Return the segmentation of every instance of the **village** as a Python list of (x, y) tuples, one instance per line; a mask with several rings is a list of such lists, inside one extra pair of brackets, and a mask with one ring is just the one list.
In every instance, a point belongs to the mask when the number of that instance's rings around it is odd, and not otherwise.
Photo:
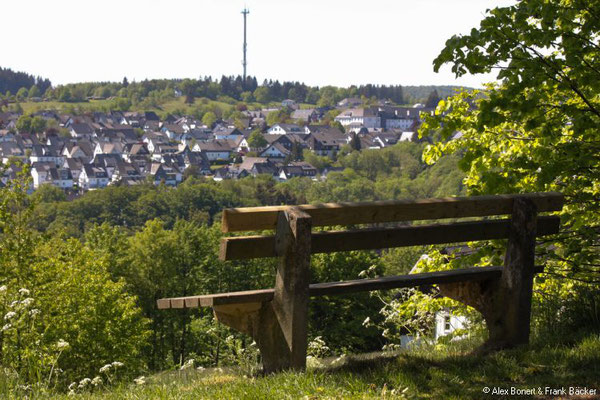
[[(156, 112), (123, 112), (119, 111), (67, 114), (50, 111), (37, 111), (29, 117), (51, 121), (43, 131), (18, 129), (21, 113), (14, 111), (0, 113), (0, 156), (4, 167), (1, 179), (2, 187), (17, 176), (23, 163), (30, 165), (33, 190), (48, 183), (73, 194), (102, 188), (111, 185), (134, 185), (148, 182), (158, 185), (176, 186), (189, 176), (199, 176), (218, 181), (266, 174), (281, 182), (296, 177), (307, 177), (314, 180), (326, 178), (326, 174), (337, 167), (318, 168), (303, 158), (306, 152), (333, 160), (342, 151), (386, 148), (402, 141), (419, 141), (417, 132), (423, 113), (433, 113), (433, 108), (418, 104), (411, 107), (396, 106), (380, 100), (376, 105), (364, 105), (360, 98), (345, 98), (333, 109), (337, 115), (333, 121), (324, 121), (324, 116), (332, 108), (301, 108), (295, 101), (286, 99), (277, 107), (242, 111), (243, 119), (220, 119), (209, 125), (191, 116), (168, 114), (162, 121)], [(277, 123), (267, 126), (267, 115), (285, 110), (290, 116), (289, 123)]]

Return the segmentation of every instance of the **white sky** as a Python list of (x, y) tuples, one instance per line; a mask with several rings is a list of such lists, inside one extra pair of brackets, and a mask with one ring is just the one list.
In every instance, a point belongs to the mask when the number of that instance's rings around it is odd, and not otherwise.
[(243, 20), (240, 12), (246, 4), (250, 10), (248, 18), (248, 74), (256, 76), (260, 84), (264, 78), (300, 81), (312, 85), (348, 86), (368, 83), (413, 85), (450, 84), (473, 86), (492, 80), (494, 76), (468, 76), (456, 81), (448, 66), (438, 74), (433, 72), (432, 62), (448, 38), (457, 33), (468, 33), (472, 27), (478, 27), (486, 9), (513, 4), (513, 0), (264, 0), (3, 0), (0, 6), (2, 42), (0, 49), (0, 66), (50, 78), (54, 84), (88, 81), (120, 81), (126, 75), (130, 81), (148, 78), (195, 78), (206, 75), (216, 76), (241, 74)]

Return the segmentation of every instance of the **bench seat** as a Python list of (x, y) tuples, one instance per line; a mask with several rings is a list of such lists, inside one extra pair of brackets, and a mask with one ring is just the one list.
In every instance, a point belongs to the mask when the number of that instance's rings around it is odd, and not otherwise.
[[(309, 295), (313, 297), (331, 295), (338, 295), (357, 292), (381, 290), (437, 284), (472, 281), (477, 281), (500, 278), (503, 268), (498, 266), (490, 267), (474, 267), (456, 270), (450, 270), (406, 275), (390, 276), (368, 279), (360, 279), (347, 281), (319, 283), (309, 285)], [(210, 307), (233, 304), (260, 303), (272, 301), (275, 289), (255, 290), (224, 293), (160, 299), (157, 301), (158, 309)], [(543, 272), (544, 266), (536, 266), (533, 271), (537, 273)]]

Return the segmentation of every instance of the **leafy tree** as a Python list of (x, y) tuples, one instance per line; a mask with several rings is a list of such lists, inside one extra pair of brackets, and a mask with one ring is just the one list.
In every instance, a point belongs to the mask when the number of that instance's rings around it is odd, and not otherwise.
[(253, 96), (256, 100), (258, 102), (264, 104), (268, 103), (270, 100), (270, 95), (269, 90), (266, 86), (263, 86), (259, 87), (254, 91)]
[(47, 121), (44, 117), (36, 116), (32, 118), (31, 123), (30, 131), (33, 133), (41, 133), (46, 129), (47, 125)]
[[(600, 49), (595, 39), (600, 33), (600, 3), (580, 0), (564, 1), (521, 0), (514, 6), (492, 9), (478, 27), (465, 36), (454, 36), (446, 42), (446, 46), (433, 63), (436, 70), (450, 62), (456, 75), (487, 73), (498, 67), (500, 84), (489, 85), (483, 93), (463, 93), (440, 103), (443, 113), (428, 119), (421, 133), (439, 131), (445, 140), (430, 147), (424, 157), (434, 163), (441, 155), (451, 153), (461, 155), (460, 167), (468, 173), (465, 183), (469, 192), (474, 194), (547, 191), (554, 190), (565, 194), (567, 203), (562, 212), (562, 234), (556, 237), (547, 250), (547, 279), (538, 281), (535, 293), (540, 293), (540, 305), (557, 296), (562, 299), (548, 315), (546, 325), (557, 329), (561, 321), (577, 328), (575, 321), (583, 321), (580, 326), (590, 326), (593, 321), (598, 321), (598, 310), (582, 299), (578, 310), (559, 310), (568, 298), (600, 298), (598, 291), (600, 257), (597, 244), (600, 216), (600, 176), (599, 172), (600, 114)], [(458, 140), (446, 141), (458, 130), (464, 135)]]
[(264, 148), (268, 143), (261, 131), (260, 129), (254, 129), (250, 135), (248, 139), (248, 143), (251, 148), (254, 149)]
[(214, 112), (210, 111), (206, 113), (205, 113), (202, 119), (202, 123), (207, 126), (210, 127), (212, 127), (215, 123), (217, 121), (217, 117)]
[(25, 99), (28, 95), (28, 91), (25, 87), (21, 88), (17, 91), (16, 98), (21, 101)]
[(26, 115), (21, 115), (17, 121), (16, 126), (17, 130), (20, 132), (25, 133), (29, 133), (31, 130), (32, 119), (30, 116)]
[(39, 97), (41, 93), (39, 88), (35, 85), (34, 85), (29, 89), (28, 96), (28, 97), (32, 98), (35, 97)]
[(429, 108), (435, 108), (439, 102), (440, 100), (438, 92), (434, 89), (430, 94), (426, 101), (425, 106)]

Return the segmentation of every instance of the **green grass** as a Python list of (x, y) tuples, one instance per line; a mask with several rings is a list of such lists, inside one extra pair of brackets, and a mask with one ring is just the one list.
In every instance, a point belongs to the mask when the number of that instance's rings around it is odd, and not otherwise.
[[(143, 385), (127, 384), (91, 393), (79, 394), (76, 398), (95, 400), (104, 399), (329, 399), (369, 399), (392, 398), (437, 399), (471, 399), (504, 398), (500, 396), (483, 395), (483, 387), (517, 388), (576, 386), (600, 389), (600, 336), (590, 336), (570, 346), (537, 345), (529, 348), (504, 351), (487, 356), (469, 355), (469, 351), (475, 347), (474, 343), (458, 343), (449, 347), (429, 346), (393, 355), (350, 356), (337, 361), (327, 360), (317, 367), (313, 366), (305, 373), (283, 373), (270, 376), (246, 377), (237, 369), (214, 369), (165, 372), (149, 377)], [(72, 396), (61, 395), (55, 398), (73, 399)], [(520, 399), (545, 397), (519, 396)]]

